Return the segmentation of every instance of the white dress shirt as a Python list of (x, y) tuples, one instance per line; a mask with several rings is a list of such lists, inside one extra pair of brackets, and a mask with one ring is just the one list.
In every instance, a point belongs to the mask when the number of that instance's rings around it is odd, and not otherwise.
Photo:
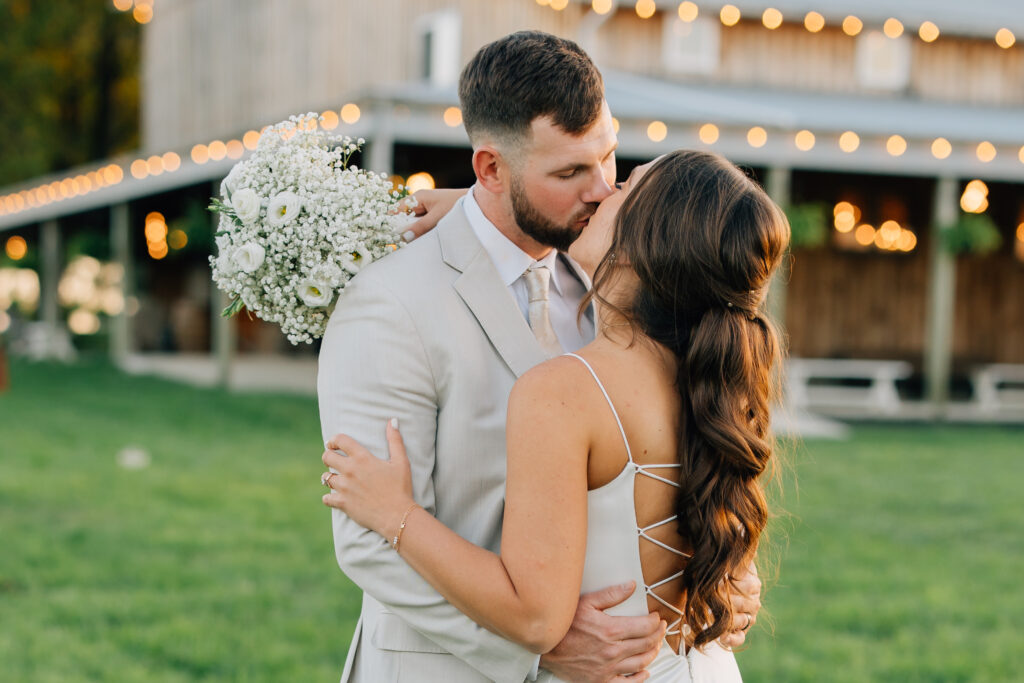
[(462, 200), (462, 207), (472, 228), (519, 307), (524, 318), (528, 320), (528, 288), (523, 275), (530, 266), (536, 263), (547, 267), (551, 273), (549, 296), (549, 315), (552, 326), (564, 351), (573, 353), (594, 340), (593, 307), (590, 307), (577, 326), (577, 314), (579, 305), (589, 286), (589, 281), (585, 273), (568, 256), (553, 249), (543, 258), (536, 261), (505, 236), (483, 213), (475, 199), (472, 187)]

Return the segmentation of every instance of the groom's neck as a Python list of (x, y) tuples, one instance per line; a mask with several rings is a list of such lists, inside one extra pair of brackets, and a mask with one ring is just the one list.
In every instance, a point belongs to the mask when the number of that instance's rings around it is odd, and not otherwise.
[(551, 246), (542, 244), (524, 233), (516, 223), (512, 210), (506, 197), (492, 193), (477, 184), (472, 188), (473, 196), (485, 217), (507, 238), (523, 251), (535, 260), (539, 260), (545, 257), (552, 250)]

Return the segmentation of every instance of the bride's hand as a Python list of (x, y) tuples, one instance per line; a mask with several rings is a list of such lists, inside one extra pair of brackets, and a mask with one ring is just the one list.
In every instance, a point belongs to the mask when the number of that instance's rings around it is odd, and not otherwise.
[[(418, 219), (406, 226), (402, 240), (410, 242), (433, 229), (437, 224), (454, 206), (458, 199), (467, 193), (468, 189), (444, 189), (420, 190), (413, 195), (416, 201), (409, 212)], [(406, 210), (408, 202), (403, 201), (400, 205), (400, 210)]]
[(397, 534), (402, 517), (413, 503), (411, 469), (395, 418), (387, 424), (388, 460), (378, 459), (359, 443), (347, 435), (338, 434), (328, 441), (322, 460), (331, 469), (323, 475), (322, 482), (332, 490), (321, 499), (326, 505), (340, 509), (360, 525), (378, 533), (390, 540)]

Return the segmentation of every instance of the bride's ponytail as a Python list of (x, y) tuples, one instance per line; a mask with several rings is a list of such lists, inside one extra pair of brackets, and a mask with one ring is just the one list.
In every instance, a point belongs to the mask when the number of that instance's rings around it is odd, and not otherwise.
[[(699, 647), (727, 633), (733, 619), (727, 578), (752, 562), (769, 515), (760, 477), (771, 467), (774, 444), (770, 429), (770, 406), (778, 387), (779, 336), (762, 309), (768, 283), (786, 248), (790, 232), (784, 215), (759, 187), (723, 158), (706, 153), (681, 151), (663, 157), (645, 174), (620, 208), (611, 250), (595, 273), (595, 297), (617, 311), (647, 337), (670, 349), (676, 357), (681, 409), (679, 437), (680, 489), (677, 501), (680, 534), (692, 553), (682, 578), (685, 593), (684, 622), (690, 626), (689, 642)], [(600, 294), (622, 262), (637, 276), (636, 294), (629, 306), (611, 306)]]

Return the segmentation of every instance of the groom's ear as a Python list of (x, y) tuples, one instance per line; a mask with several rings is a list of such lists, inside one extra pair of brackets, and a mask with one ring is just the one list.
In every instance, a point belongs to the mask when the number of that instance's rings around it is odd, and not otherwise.
[(508, 180), (510, 170), (507, 162), (496, 148), (488, 144), (484, 144), (474, 149), (472, 163), (477, 182), (486, 190), (494, 194), (501, 194), (505, 192), (505, 184)]

